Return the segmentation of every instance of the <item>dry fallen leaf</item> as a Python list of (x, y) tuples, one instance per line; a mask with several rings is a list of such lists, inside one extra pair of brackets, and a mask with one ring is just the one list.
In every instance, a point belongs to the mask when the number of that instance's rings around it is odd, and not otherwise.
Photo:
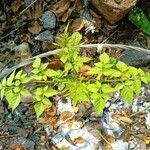
[(146, 134), (145, 133), (143, 140), (144, 138), (144, 140), (146, 144), (150, 144), (150, 135)]
[(28, 31), (33, 34), (36, 35), (34, 34), (39, 34), (42, 29), (42, 27), (39, 23), (38, 21), (32, 21), (28, 28)]
[(53, 59), (49, 62), (48, 67), (54, 70), (57, 70), (65, 68), (64, 67), (64, 65), (62, 61), (58, 59)]
[(125, 125), (133, 123), (132, 122), (132, 120), (130, 118), (130, 112), (127, 110), (122, 110), (124, 111), (114, 113), (112, 116), (112, 118), (120, 122)]
[(20, 0), (13, 0), (11, 3), (11, 9), (13, 12), (17, 12), (21, 6), (22, 5), (22, 1)]
[(80, 69), (79, 74), (82, 76), (89, 76), (90, 75), (89, 70), (90, 72), (91, 68), (89, 65), (85, 65)]
[(81, 144), (85, 142), (85, 140), (82, 136), (78, 136), (80, 137), (77, 137), (73, 139), (73, 143), (76, 144), (80, 143)]
[(70, 0), (60, 0), (60, 1), (53, 5), (53, 10), (56, 16), (59, 17), (61, 16), (69, 9), (71, 2)]
[(13, 150), (24, 150), (26, 149), (22, 146), (24, 145), (19, 144), (17, 144), (13, 146)]
[(61, 20), (62, 22), (66, 22), (72, 13), (73, 9), (71, 8), (69, 8), (68, 11), (63, 14)]
[(35, 3), (35, 10), (33, 14), (33, 18), (37, 19), (42, 16), (43, 12), (44, 12), (44, 8), (46, 3), (43, 3), (43, 1), (37, 1), (37, 3)]
[(84, 29), (84, 24), (85, 26), (84, 21), (84, 20), (80, 18), (78, 18), (74, 20), (73, 21), (69, 27), (69, 31), (73, 32), (80, 31), (83, 27)]
[(60, 120), (66, 121), (72, 119), (73, 118), (73, 114), (72, 113), (68, 111), (63, 111), (65, 112), (62, 112), (60, 116)]

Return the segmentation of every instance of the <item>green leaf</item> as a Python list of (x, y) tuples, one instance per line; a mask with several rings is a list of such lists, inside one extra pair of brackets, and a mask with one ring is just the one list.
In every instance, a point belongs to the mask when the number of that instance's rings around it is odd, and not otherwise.
[(21, 78), (20, 80), (22, 84), (27, 83), (31, 80), (31, 77), (23, 77), (25, 78)]
[(121, 72), (114, 69), (106, 69), (108, 70), (104, 70), (103, 73), (105, 76), (118, 77), (122, 76), (121, 75)]
[(51, 69), (45, 69), (47, 70), (43, 73), (47, 76), (50, 77), (58, 76), (60, 73), (60, 71), (56, 71)]
[(21, 98), (20, 94), (16, 93), (18, 94), (12, 92), (12, 89), (10, 89), (6, 91), (5, 94), (6, 99), (8, 102), (10, 108), (14, 109), (19, 105)]
[(44, 88), (40, 87), (34, 90), (34, 92), (35, 95), (39, 95), (38, 96), (43, 94), (43, 89)]
[(132, 85), (133, 83), (133, 81), (131, 80), (126, 80), (124, 84), (127, 85)]
[(102, 93), (101, 96), (105, 101), (111, 98), (109, 94), (110, 93)]
[(97, 93), (99, 90), (99, 86), (98, 88), (96, 84), (89, 84), (87, 87), (87, 88), (90, 92)]
[(131, 105), (133, 100), (133, 88), (132, 88), (129, 86), (125, 86), (122, 90), (121, 94), (122, 98), (126, 101)]
[(13, 71), (13, 73), (8, 77), (7, 82), (7, 86), (11, 86), (13, 84), (13, 80), (15, 75), (15, 71)]
[(124, 87), (124, 83), (119, 83), (115, 86), (115, 90), (120, 90)]
[(79, 46), (79, 44), (82, 38), (82, 35), (78, 32), (74, 32), (71, 36), (68, 42), (70, 43), (68, 44), (71, 44), (73, 46)]
[(14, 86), (19, 86), (21, 84), (20, 80), (16, 80), (14, 84), (16, 85)]
[(34, 107), (36, 114), (37, 118), (39, 118), (39, 116), (43, 113), (45, 108), (43, 103), (40, 101), (41, 102), (36, 102), (34, 106)]
[(21, 89), (21, 93), (20, 91), (21, 95), (26, 96), (31, 96), (31, 93), (26, 89)]
[(98, 100), (97, 98), (94, 102), (94, 107), (97, 114), (100, 113), (102, 113), (105, 106), (105, 102), (103, 98), (101, 97), (100, 96)]
[(103, 84), (102, 87), (102, 91), (105, 93), (110, 93), (115, 91), (114, 88), (113, 89), (110, 85), (106, 84)]
[(36, 68), (32, 70), (33, 75), (34, 74), (37, 74), (42, 71), (38, 68)]
[(91, 60), (89, 57), (81, 57), (81, 59), (83, 63), (87, 62)]
[(95, 68), (91, 68), (89, 72), (88, 70), (88, 73), (93, 75), (98, 74), (100, 76), (102, 76), (102, 69), (97, 67), (93, 67)]
[(19, 93), (21, 89), (19, 87), (15, 87), (14, 89), (13, 87), (13, 91), (16, 93)]
[(141, 75), (139, 76), (144, 76), (145, 74), (143, 70), (139, 68), (138, 71), (138, 73)]
[(44, 94), (46, 97), (50, 97), (58, 94), (59, 92), (53, 89), (46, 89), (48, 90), (44, 92)]
[(141, 76), (141, 81), (147, 84), (148, 82), (147, 78), (143, 76), (142, 78)]
[(116, 66), (119, 70), (123, 72), (127, 70), (128, 68), (128, 66), (124, 63), (120, 61), (119, 60), (117, 64), (116, 65)]
[(34, 68), (39, 68), (41, 64), (41, 59), (38, 57), (37, 57), (34, 62), (33, 65)]
[(42, 75), (42, 79), (45, 81), (47, 81), (47, 76), (46, 75)]
[(137, 68), (130, 66), (128, 68), (128, 73), (132, 75), (132, 76), (136, 76), (139, 72)]
[(20, 70), (15, 76), (15, 79), (20, 79), (21, 75), (23, 71), (24, 70)]
[(48, 98), (44, 98), (42, 101), (42, 102), (44, 105), (48, 105), (51, 106), (52, 104)]
[(33, 79), (38, 80), (42, 80), (42, 76), (40, 75), (33, 75), (33, 77), (32, 75)]
[(48, 65), (48, 63), (44, 63), (46, 64), (42, 64), (41, 63), (40, 68), (42, 71), (46, 69)]
[(5, 76), (2, 81), (2, 86), (6, 86), (7, 81)]
[(3, 88), (0, 90), (0, 94), (1, 100), (4, 98), (5, 90), (5, 88)]
[(141, 91), (141, 81), (140, 80), (137, 80), (133, 81), (133, 89), (136, 95), (139, 95)]
[(142, 9), (139, 8), (135, 6), (130, 12), (129, 15), (129, 20), (135, 25), (142, 31), (149, 36), (150, 36), (150, 22), (142, 10)]
[(14, 94), (12, 98), (11, 103), (9, 100), (9, 105), (13, 110), (20, 104), (21, 98), (20, 94), (15, 94), (17, 95)]
[(101, 62), (105, 64), (109, 62), (110, 59), (109, 54), (108, 56), (105, 52), (101, 54), (99, 58)]
[(96, 100), (100, 98), (100, 93), (92, 93), (90, 97), (91, 97), (92, 100)]

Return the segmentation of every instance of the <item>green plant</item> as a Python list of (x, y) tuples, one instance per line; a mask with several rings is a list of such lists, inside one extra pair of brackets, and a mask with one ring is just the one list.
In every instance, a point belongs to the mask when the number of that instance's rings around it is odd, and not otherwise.
[(91, 60), (90, 58), (80, 56), (79, 53), (80, 44), (82, 37), (77, 31), (71, 35), (65, 31), (59, 39), (58, 44), (63, 51), (57, 54), (64, 65), (64, 70), (53, 70), (48, 68), (48, 63), (43, 64), (40, 58), (36, 58), (33, 64), (33, 68), (32, 73), (30, 76), (25, 73), (21, 70), (15, 74), (15, 70), (8, 78), (4, 78), (0, 83), (0, 90), (1, 100), (5, 97), (8, 102), (10, 108), (15, 109), (19, 104), (21, 100), (21, 97), (26, 95), (33, 96), (34, 100), (34, 109), (38, 118), (43, 112), (46, 106), (51, 106), (52, 104), (50, 98), (56, 95), (65, 95), (73, 100), (73, 104), (75, 107), (78, 103), (82, 103), (84, 101), (91, 100), (94, 106), (97, 113), (102, 112), (105, 106), (106, 101), (111, 98), (111, 93), (115, 92), (120, 90), (122, 98), (130, 104), (132, 104), (133, 97), (140, 94), (141, 84), (150, 82), (150, 73), (146, 73), (142, 70), (131, 66), (129, 66), (122, 62), (110, 57), (106, 53), (102, 53), (99, 57), (99, 61), (92, 66), (88, 72), (89, 76), (84, 76), (79, 73), (82, 68), (84, 64)]
[(130, 12), (129, 15), (129, 20), (135, 25), (144, 33), (149, 36), (150, 36), (150, 22), (142, 10), (142, 9), (139, 8), (135, 6)]

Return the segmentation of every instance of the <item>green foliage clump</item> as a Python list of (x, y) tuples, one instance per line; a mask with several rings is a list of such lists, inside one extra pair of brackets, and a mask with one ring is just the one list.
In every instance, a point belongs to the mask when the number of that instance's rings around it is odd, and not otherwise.
[(136, 26), (144, 33), (149, 36), (150, 36), (150, 22), (144, 13), (141, 9), (135, 6), (130, 12), (129, 15), (129, 20)]
[(131, 105), (134, 97), (135, 96), (140, 94), (141, 87), (142, 83), (150, 83), (150, 73), (146, 73), (139, 68), (129, 66), (122, 62), (110, 57), (105, 53), (100, 54), (98, 62), (95, 63), (88, 72), (88, 76), (81, 75), (80, 71), (84, 65), (86, 63), (92, 59), (86, 57), (80, 56), (79, 53), (80, 44), (82, 37), (77, 31), (71, 35), (65, 31), (59, 39), (58, 44), (62, 50), (60, 53), (56, 54), (64, 64), (64, 70), (54, 70), (48, 68), (48, 63), (42, 63), (40, 58), (36, 58), (32, 66), (33, 66), (32, 74), (30, 76), (25, 73), (21, 70), (18, 72), (14, 71), (8, 78), (4, 78), (0, 83), (0, 93), (1, 99), (5, 98), (8, 102), (10, 108), (15, 109), (19, 105), (22, 96), (33, 96), (34, 100), (34, 109), (38, 118), (43, 112), (46, 106), (51, 106), (52, 104), (50, 98), (57, 95), (64, 95), (72, 99), (74, 106), (85, 101), (90, 100), (92, 101), (96, 112), (98, 113), (102, 112), (105, 106), (105, 102), (110, 99), (113, 92), (120, 90), (123, 100), (127, 102)]

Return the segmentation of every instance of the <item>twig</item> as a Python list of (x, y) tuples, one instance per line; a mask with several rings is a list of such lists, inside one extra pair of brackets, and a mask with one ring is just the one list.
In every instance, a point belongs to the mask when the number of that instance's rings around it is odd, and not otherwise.
[(150, 109), (150, 106), (148, 106), (139, 111), (132, 114), (130, 117), (133, 117), (139, 114), (145, 110)]
[[(55, 50), (44, 53), (41, 54), (34, 57), (28, 59), (13, 67), (2, 71), (1, 73), (0, 71), (0, 79), (4, 77), (4, 76), (8, 76), (11, 72), (17, 69), (25, 66), (30, 64), (34, 61), (36, 57), (40, 57), (40, 58), (55, 54), (61, 51), (61, 49), (55, 49)], [(79, 47), (84, 48), (97, 48), (101, 47), (102, 48), (104, 47), (109, 48), (107, 47), (112, 48), (120, 48), (126, 50), (126, 49), (131, 50), (135, 50), (144, 52), (148, 54), (150, 54), (150, 50), (149, 49), (141, 48), (136, 46), (132, 46), (120, 44), (107, 44), (103, 43), (105, 44), (88, 44), (82, 45)]]
[(101, 138), (109, 145), (112, 147), (112, 144), (107, 140), (106, 139), (100, 132), (100, 134)]
[(28, 6), (23, 10), (21, 12), (19, 15), (20, 16), (28, 9), (36, 2), (38, 1), (36, 0), (34, 1)]
[(36, 57), (40, 57), (40, 58), (55, 54), (56, 53), (60, 52), (60, 49), (55, 49), (57, 50), (47, 52), (36, 56), (28, 59), (15, 66), (11, 67), (13, 68), (9, 68), (5, 70), (4, 69), (1, 73), (0, 71), (0, 79), (3, 78), (3, 77), (8, 75), (12, 72), (17, 69), (25, 66), (30, 64), (34, 61)]
[(21, 136), (18, 134), (14, 134), (16, 135), (4, 135), (0, 136), (0, 138), (9, 138)]

